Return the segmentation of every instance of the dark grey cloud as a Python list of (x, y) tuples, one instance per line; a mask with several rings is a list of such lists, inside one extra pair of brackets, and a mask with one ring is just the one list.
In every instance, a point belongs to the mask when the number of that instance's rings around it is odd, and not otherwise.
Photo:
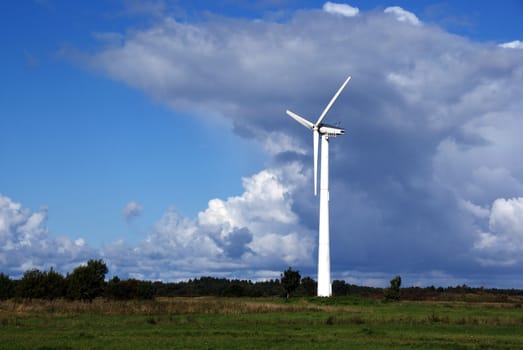
[[(271, 167), (277, 168), (291, 160), (301, 162), (304, 170), (311, 167), (309, 133), (283, 113), (288, 108), (313, 120), (317, 117), (345, 77), (350, 73), (353, 78), (326, 118), (330, 122), (340, 121), (347, 131), (345, 135), (331, 141), (331, 184), (333, 261), (334, 275), (345, 276), (346, 271), (389, 274), (405, 273), (413, 283), (428, 280), (422, 276), (487, 284), (491, 276), (523, 274), (517, 254), (523, 234), (523, 224), (503, 217), (510, 225), (496, 222), (502, 202), (515, 207), (523, 195), (523, 170), (518, 153), (523, 143), (518, 131), (523, 129), (521, 87), (523, 83), (523, 50), (476, 42), (447, 32), (437, 26), (416, 22), (414, 15), (396, 7), (384, 13), (376, 11), (348, 17), (318, 10), (298, 11), (286, 21), (248, 20), (215, 17), (196, 23), (182, 23), (167, 17), (147, 30), (127, 32), (121, 45), (103, 48), (86, 58), (90, 67), (138, 89), (177, 110), (189, 111), (199, 118), (226, 118), (232, 121), (235, 131), (242, 136), (257, 139), (272, 157)], [(303, 229), (314, 232), (317, 224), (316, 198), (306, 192), (308, 185), (287, 192), (287, 203)], [(222, 232), (224, 238), (239, 227), (247, 227), (253, 236), (253, 241), (242, 245), (258, 252), (263, 252), (262, 239), (256, 239), (256, 216), (248, 226), (234, 226)], [(254, 202), (226, 201), (237, 212), (252, 212)], [(265, 255), (265, 260), (237, 260), (261, 270), (273, 255)], [(285, 224), (282, 220), (277, 229), (281, 237)], [(310, 179), (311, 171), (303, 170), (302, 175)], [(268, 220), (261, 220), (265, 229), (270, 227)], [(240, 256), (241, 249), (228, 256)], [(202, 213), (215, 213), (210, 207)], [(238, 243), (247, 242), (246, 235)]]
[(244, 228), (235, 229), (229, 234), (226, 240), (223, 245), (224, 250), (227, 256), (231, 258), (240, 258), (244, 254), (252, 251), (248, 246), (249, 243), (252, 242), (253, 236), (248, 229), (244, 227)]

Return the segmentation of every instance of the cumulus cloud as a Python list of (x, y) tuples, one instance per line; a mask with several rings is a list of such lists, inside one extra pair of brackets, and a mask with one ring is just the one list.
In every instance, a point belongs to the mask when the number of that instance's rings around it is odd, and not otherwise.
[(125, 218), (128, 221), (135, 217), (137, 217), (141, 215), (143, 211), (143, 206), (134, 201), (129, 201), (123, 209), (122, 211)]
[(391, 14), (395, 16), (397, 20), (401, 22), (405, 22), (411, 24), (415, 26), (419, 26), (422, 24), (415, 14), (402, 8), (398, 6), (394, 6), (390, 7), (387, 7), (384, 11), (384, 13)]
[(521, 256), (523, 252), (523, 197), (507, 199), (501, 198), (495, 200), (492, 205), (489, 218), (489, 232), (479, 232), (475, 248), (482, 253), (478, 260), (485, 265), (491, 265), (510, 266), (521, 262)]
[(517, 40), (509, 42), (500, 44), (499, 46), (503, 48), (521, 49), (523, 49), (523, 42), (518, 40)]
[(517, 239), (519, 244), (515, 245), (523, 249), (523, 239), (523, 198), (504, 199), (498, 199), (493, 203), (491, 216), (490, 217), (490, 226), (493, 231), (506, 233)]
[(243, 179), (244, 191), (241, 195), (224, 199), (211, 199), (208, 208), (201, 212), (196, 220), (183, 217), (174, 209), (168, 210), (154, 226), (146, 239), (134, 247), (127, 246), (124, 242), (116, 242), (104, 248), (103, 253), (114, 270), (129, 276), (168, 280), (184, 278), (207, 273), (232, 277), (241, 277), (260, 269), (272, 278), (279, 277), (279, 271), (287, 266), (298, 264), (309, 268), (313, 265), (314, 233), (302, 224), (293, 210), (293, 192), (303, 187), (306, 178), (299, 164), (293, 163), (278, 169), (267, 169)]
[(290, 224), (297, 221), (297, 217), (292, 211), (291, 206), (291, 202), (285, 200), (289, 190), (278, 180), (278, 176), (272, 171), (265, 170), (257, 174), (252, 177), (243, 179), (243, 185), (246, 191), (242, 196), (232, 197), (225, 201), (218, 199), (214, 199), (209, 202), (209, 206), (207, 210), (199, 214), (199, 222), (205, 225), (219, 225), (227, 227), (242, 227), (249, 223), (257, 222)]
[[(169, 211), (150, 235), (150, 240), (135, 248), (118, 245), (110, 248), (116, 251), (139, 251), (168, 260), (162, 245), (183, 256), (183, 242), (188, 242), (187, 251), (197, 251), (199, 246), (207, 254), (188, 264), (181, 258), (174, 259), (173, 266), (224, 266), (270, 270), (264, 264), (273, 259), (283, 262), (309, 261), (315, 245), (313, 238), (302, 240), (317, 230), (317, 202), (306, 186), (303, 190), (292, 189), (294, 183), (310, 181), (310, 135), (284, 114), (288, 108), (313, 119), (319, 114), (348, 73), (354, 77), (325, 120), (331, 123), (341, 121), (348, 133), (331, 141), (331, 214), (332, 254), (334, 275), (349, 271), (423, 275), (430, 271), (439, 271), (454, 281), (460, 276), (473, 276), (482, 282), (488, 272), (477, 262), (479, 258), (495, 261), (505, 255), (499, 243), (488, 243), (507, 228), (498, 224), (490, 227), (491, 207), (497, 198), (523, 198), (523, 173), (518, 152), (523, 146), (519, 131), (523, 129), (521, 89), (523, 85), (523, 52), (471, 41), (432, 26), (423, 26), (414, 14), (398, 7), (392, 7), (383, 12), (360, 13), (348, 22), (320, 11), (299, 11), (284, 22), (235, 20), (214, 17), (197, 23), (179, 22), (172, 18), (165, 18), (148, 28), (126, 32), (119, 46), (104, 47), (84, 57), (89, 66), (112, 78), (134, 87), (177, 110), (191, 111), (198, 118), (206, 110), (209, 118), (219, 115), (232, 121), (236, 134), (259, 140), (271, 157), (268, 161), (270, 168), (244, 180), (245, 194), (224, 199), (213, 199), (195, 220), (184, 221)], [(269, 141), (267, 136), (279, 134), (288, 136)], [(238, 237), (238, 246), (231, 245), (230, 235)], [(139, 271), (156, 271), (156, 264)], [(498, 264), (497, 274), (509, 273)], [(478, 232), (487, 232), (484, 240), (479, 239)], [(296, 169), (293, 173), (287, 165), (290, 161)]]
[(359, 11), (359, 9), (355, 7), (353, 7), (347, 4), (340, 3), (326, 2), (323, 6), (323, 10), (328, 13), (341, 15), (347, 17), (353, 17), (358, 15)]
[(19, 276), (29, 269), (37, 268), (43, 270), (52, 267), (59, 271), (67, 272), (79, 264), (89, 259), (98, 256), (96, 252), (85, 245), (81, 238), (74, 240), (64, 237), (51, 237), (45, 224), (47, 217), (47, 209), (42, 209), (37, 212), (33, 212), (4, 195), (0, 194), (0, 263), (3, 272), (13, 276)]

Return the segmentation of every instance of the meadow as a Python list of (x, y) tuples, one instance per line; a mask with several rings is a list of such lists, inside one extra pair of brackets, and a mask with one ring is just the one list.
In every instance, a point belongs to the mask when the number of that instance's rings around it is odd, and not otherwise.
[(0, 301), (0, 349), (38, 349), (42, 350), (91, 349), (336, 349), (523, 349), (523, 310), (520, 302), (422, 301), (386, 302), (374, 299), (354, 297), (312, 298), (293, 298), (289, 300), (273, 298), (176, 297), (142, 301), (112, 301), (97, 299), (92, 302), (57, 300), (14, 300)]

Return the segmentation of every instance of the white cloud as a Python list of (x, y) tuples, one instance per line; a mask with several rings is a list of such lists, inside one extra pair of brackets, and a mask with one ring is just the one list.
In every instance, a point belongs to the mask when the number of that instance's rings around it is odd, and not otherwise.
[(384, 11), (384, 13), (391, 14), (395, 16), (397, 20), (401, 22), (405, 22), (411, 24), (415, 26), (419, 26), (422, 24), (421, 22), (414, 13), (408, 11), (398, 6), (393, 6), (391, 7), (387, 7)]
[(518, 40), (517, 40), (509, 42), (500, 44), (499, 45), (500, 47), (505, 48), (519, 49), (523, 49), (523, 42)]
[(489, 232), (479, 232), (475, 247), (483, 254), (478, 259), (485, 265), (511, 266), (522, 261), (523, 245), (523, 197), (509, 199), (499, 198), (494, 201), (490, 212), (489, 223)]
[(282, 183), (277, 172), (265, 170), (251, 177), (243, 179), (243, 185), (246, 191), (242, 196), (232, 197), (225, 201), (218, 199), (214, 199), (209, 202), (209, 206), (207, 210), (199, 214), (198, 219), (201, 224), (206, 225), (223, 225), (231, 227), (243, 227), (251, 223), (255, 222), (292, 224), (297, 221), (297, 217), (292, 211), (291, 207), (292, 203), (289, 199), (289, 188)]
[(359, 11), (359, 9), (355, 7), (353, 7), (347, 4), (340, 3), (326, 2), (323, 6), (323, 10), (328, 13), (341, 15), (347, 17), (353, 17), (358, 15)]
[(198, 225), (209, 232), (216, 232), (216, 240), (221, 241), (226, 240), (236, 229), (246, 229), (252, 236), (250, 241), (245, 245), (246, 259), (259, 264), (281, 261), (288, 263), (310, 263), (312, 244), (310, 231), (300, 226), (297, 215), (292, 209), (293, 201), (293, 191), (304, 186), (306, 177), (302, 173), (301, 167), (295, 163), (278, 170), (268, 169), (243, 180), (245, 191), (241, 196), (231, 197), (226, 200), (214, 199), (209, 202), (209, 207), (198, 215)]
[[(489, 222), (489, 226), (490, 232), (482, 234), (478, 247), (489, 252), (496, 252), (495, 256), (491, 256), (491, 261), (496, 260), (497, 263), (506, 264), (513, 264), (522, 259), (520, 257), (523, 252), (523, 198), (514, 198), (512, 199), (497, 199), (492, 206)], [(500, 251), (503, 255), (499, 255)]]
[(143, 211), (143, 206), (134, 201), (129, 201), (123, 209), (122, 211), (124, 216), (126, 220), (130, 220), (135, 217), (137, 217), (141, 215)]
[(28, 208), (23, 208), (21, 204), (15, 202), (8, 197), (0, 194), (0, 263), (2, 267), (2, 272), (15, 276), (19, 275), (31, 268), (47, 269), (53, 267), (59, 271), (69, 272), (77, 264), (97, 255), (93, 250), (83, 244), (78, 244), (84, 240), (79, 239), (75, 241), (65, 237), (50, 237), (45, 223), (47, 216), (47, 209), (42, 209), (38, 212), (32, 213)]
[(523, 249), (523, 239), (523, 214), (523, 198), (504, 199), (497, 199), (493, 204), (489, 224), (492, 230), (496, 232), (503, 232), (519, 240), (521, 240), (518, 245)]

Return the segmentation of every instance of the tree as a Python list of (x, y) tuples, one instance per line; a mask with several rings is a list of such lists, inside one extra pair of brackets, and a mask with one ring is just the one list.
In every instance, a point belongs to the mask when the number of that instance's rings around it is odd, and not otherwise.
[(52, 267), (47, 272), (36, 269), (32, 269), (25, 272), (17, 287), (17, 296), (24, 298), (55, 299), (63, 297), (65, 290), (65, 280), (63, 276), (57, 272)]
[(14, 282), (6, 275), (2, 273), (0, 273), (0, 300), (3, 300), (11, 298), (14, 296)]
[(65, 280), (64, 276), (57, 272), (51, 267), (49, 271), (44, 273), (45, 294), (42, 298), (50, 299), (54, 299), (64, 297), (66, 285), (65, 284)]
[(45, 295), (45, 273), (37, 269), (32, 269), (25, 272), (18, 285), (17, 296), (24, 298), (43, 298)]
[(401, 278), (399, 275), (390, 280), (390, 287), (385, 290), (385, 298), (388, 300), (399, 300), (400, 296)]
[(281, 275), (281, 283), (286, 293), (286, 298), (288, 299), (289, 298), (291, 293), (292, 293), (297, 289), (300, 284), (301, 276), (299, 272), (300, 271), (295, 271), (291, 269), (291, 267), (288, 268), (288, 269), (284, 271)]
[(245, 289), (240, 282), (234, 281), (229, 284), (229, 286), (223, 291), (222, 295), (228, 297), (241, 297), (245, 295)]
[(67, 296), (71, 299), (92, 301), (94, 298), (103, 295), (105, 274), (109, 271), (106, 265), (101, 259), (97, 260), (91, 260), (87, 261), (87, 265), (82, 265), (75, 268), (72, 273), (67, 276)]
[(119, 300), (128, 299), (127, 290), (122, 287), (121, 279), (117, 276), (115, 276), (107, 282), (104, 292), (105, 297), (109, 298), (110, 299)]
[(300, 288), (302, 289), (305, 296), (315, 296), (317, 292), (317, 282), (310, 277), (305, 277), (301, 280), (301, 284)]
[(349, 285), (343, 280), (334, 280), (332, 283), (332, 294), (335, 296), (344, 296), (349, 294)]
[(142, 281), (134, 279), (121, 280), (115, 275), (106, 285), (104, 292), (105, 297), (116, 300), (145, 299), (152, 299), (154, 296), (154, 292), (153, 283), (149, 281)]

